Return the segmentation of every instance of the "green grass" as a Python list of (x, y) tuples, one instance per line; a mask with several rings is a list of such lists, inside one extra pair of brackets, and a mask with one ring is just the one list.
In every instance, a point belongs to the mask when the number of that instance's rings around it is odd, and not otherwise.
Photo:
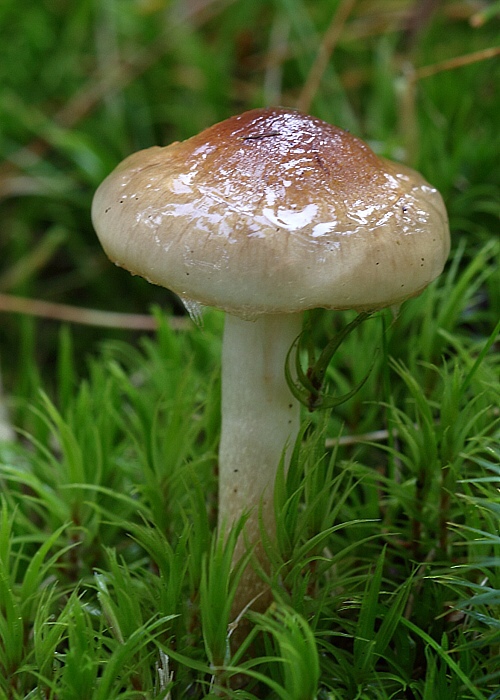
[[(445, 273), (420, 296), (405, 303), (397, 319), (388, 312), (374, 314), (344, 339), (324, 373), (326, 394), (341, 395), (360, 387), (349, 401), (326, 411), (307, 412), (287, 475), (280, 471), (276, 485), (277, 537), (264, 542), (272, 567), (266, 575), (275, 601), (264, 615), (251, 612), (234, 622), (229, 611), (240, 571), (230, 567), (235, 531), (225, 546), (216, 536), (221, 314), (208, 309), (202, 325), (173, 330), (169, 319), (183, 311), (171, 294), (113, 267), (100, 249), (90, 223), (90, 203), (96, 186), (118, 161), (133, 150), (186, 137), (231, 114), (265, 104), (296, 105), (338, 2), (283, 0), (201, 4), (158, 0), (48, 2), (4, 0), (0, 12), (0, 206), (2, 214), (0, 292), (107, 310), (156, 314), (158, 332), (146, 334), (81, 326), (4, 313), (0, 322), (0, 354), (4, 387), (17, 438), (0, 444), (0, 700), (259, 698), (295, 700), (493, 700), (500, 697), (500, 496), (500, 351), (500, 205), (498, 57), (441, 71), (412, 83), (410, 70), (499, 44), (497, 3), (474, 6), (448, 0), (415, 33), (402, 15), (412, 4), (393, 0), (355, 2), (310, 108), (312, 112), (365, 138), (378, 153), (413, 164), (443, 193), (450, 217), (453, 247)], [(354, 316), (315, 311), (309, 339), (315, 357)]]

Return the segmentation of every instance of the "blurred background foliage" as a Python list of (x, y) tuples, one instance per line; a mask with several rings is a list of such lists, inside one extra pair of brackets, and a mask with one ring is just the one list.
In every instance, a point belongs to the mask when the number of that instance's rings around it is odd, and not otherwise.
[[(189, 137), (209, 125), (248, 108), (269, 105), (298, 106), (367, 140), (377, 152), (417, 167), (442, 192), (449, 210), (455, 245), (465, 235), (464, 265), (497, 227), (500, 195), (498, 57), (486, 51), (499, 45), (498, 3), (476, 0), (23, 0), (22, 13), (16, 0), (2, 0), (0, 14), (0, 293), (94, 308), (146, 313), (152, 303), (183, 313), (173, 296), (111, 266), (99, 247), (90, 220), (90, 203), (97, 185), (118, 162), (132, 151)], [(0, 325), (0, 345), (5, 383), (12, 392), (25, 381), (26, 353), (35, 355), (36, 365), (52, 375), (59, 324), (3, 313)], [(74, 339), (79, 355), (103, 335), (100, 329), (74, 326)], [(500, 314), (498, 275), (489, 281), (489, 301)], [(122, 331), (108, 331), (108, 335), (124, 336)]]

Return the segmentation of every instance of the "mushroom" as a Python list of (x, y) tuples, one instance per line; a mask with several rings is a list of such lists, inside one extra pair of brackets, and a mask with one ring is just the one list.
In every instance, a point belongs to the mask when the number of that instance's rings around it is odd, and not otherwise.
[[(213, 306), (226, 311), (222, 358), (222, 420), (219, 461), (219, 528), (229, 528), (245, 512), (249, 513), (235, 556), (259, 542), (259, 518), (271, 536), (274, 528), (273, 483), (284, 450), (287, 454), (299, 430), (299, 406), (285, 381), (284, 366), (288, 351), (301, 330), (303, 312), (311, 308), (374, 310), (398, 304), (420, 292), (443, 271), (450, 244), (446, 211), (440, 194), (415, 171), (375, 155), (366, 144), (348, 132), (300, 112), (278, 108), (252, 110), (219, 123), (183, 142), (143, 150), (126, 158), (99, 186), (92, 204), (92, 220), (103, 247), (112, 262), (175, 292), (189, 308), (196, 304)], [(249, 576), (238, 599), (240, 608), (254, 596), (257, 582)]]

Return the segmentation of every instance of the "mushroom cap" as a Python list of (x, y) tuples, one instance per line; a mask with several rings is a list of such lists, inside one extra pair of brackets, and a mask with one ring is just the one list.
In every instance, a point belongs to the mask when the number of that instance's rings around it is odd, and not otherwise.
[(440, 194), (415, 171), (375, 155), (365, 143), (345, 131), (316, 118), (286, 109), (256, 109), (230, 118), (185, 141), (139, 151), (125, 159), (99, 186), (92, 204), (92, 221), (105, 251), (114, 263), (173, 291), (186, 300), (214, 306), (247, 319), (264, 313), (289, 313), (314, 308), (371, 310), (397, 304), (422, 291), (443, 269), (450, 247), (447, 214)]

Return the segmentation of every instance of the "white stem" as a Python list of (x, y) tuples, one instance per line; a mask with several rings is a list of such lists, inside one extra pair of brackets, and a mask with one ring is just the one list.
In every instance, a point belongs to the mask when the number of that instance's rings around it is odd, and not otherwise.
[[(245, 512), (250, 512), (245, 531), (245, 537), (251, 545), (259, 540), (259, 512), (261, 512), (266, 531), (272, 535), (274, 531), (273, 495), (276, 473), (285, 445), (289, 451), (298, 433), (300, 420), (299, 404), (292, 395), (285, 380), (284, 369), (287, 352), (301, 330), (302, 314), (264, 315), (253, 321), (244, 320), (226, 314), (222, 359), (222, 426), (219, 459), (219, 528), (228, 528)], [(243, 553), (241, 541), (236, 555)]]

